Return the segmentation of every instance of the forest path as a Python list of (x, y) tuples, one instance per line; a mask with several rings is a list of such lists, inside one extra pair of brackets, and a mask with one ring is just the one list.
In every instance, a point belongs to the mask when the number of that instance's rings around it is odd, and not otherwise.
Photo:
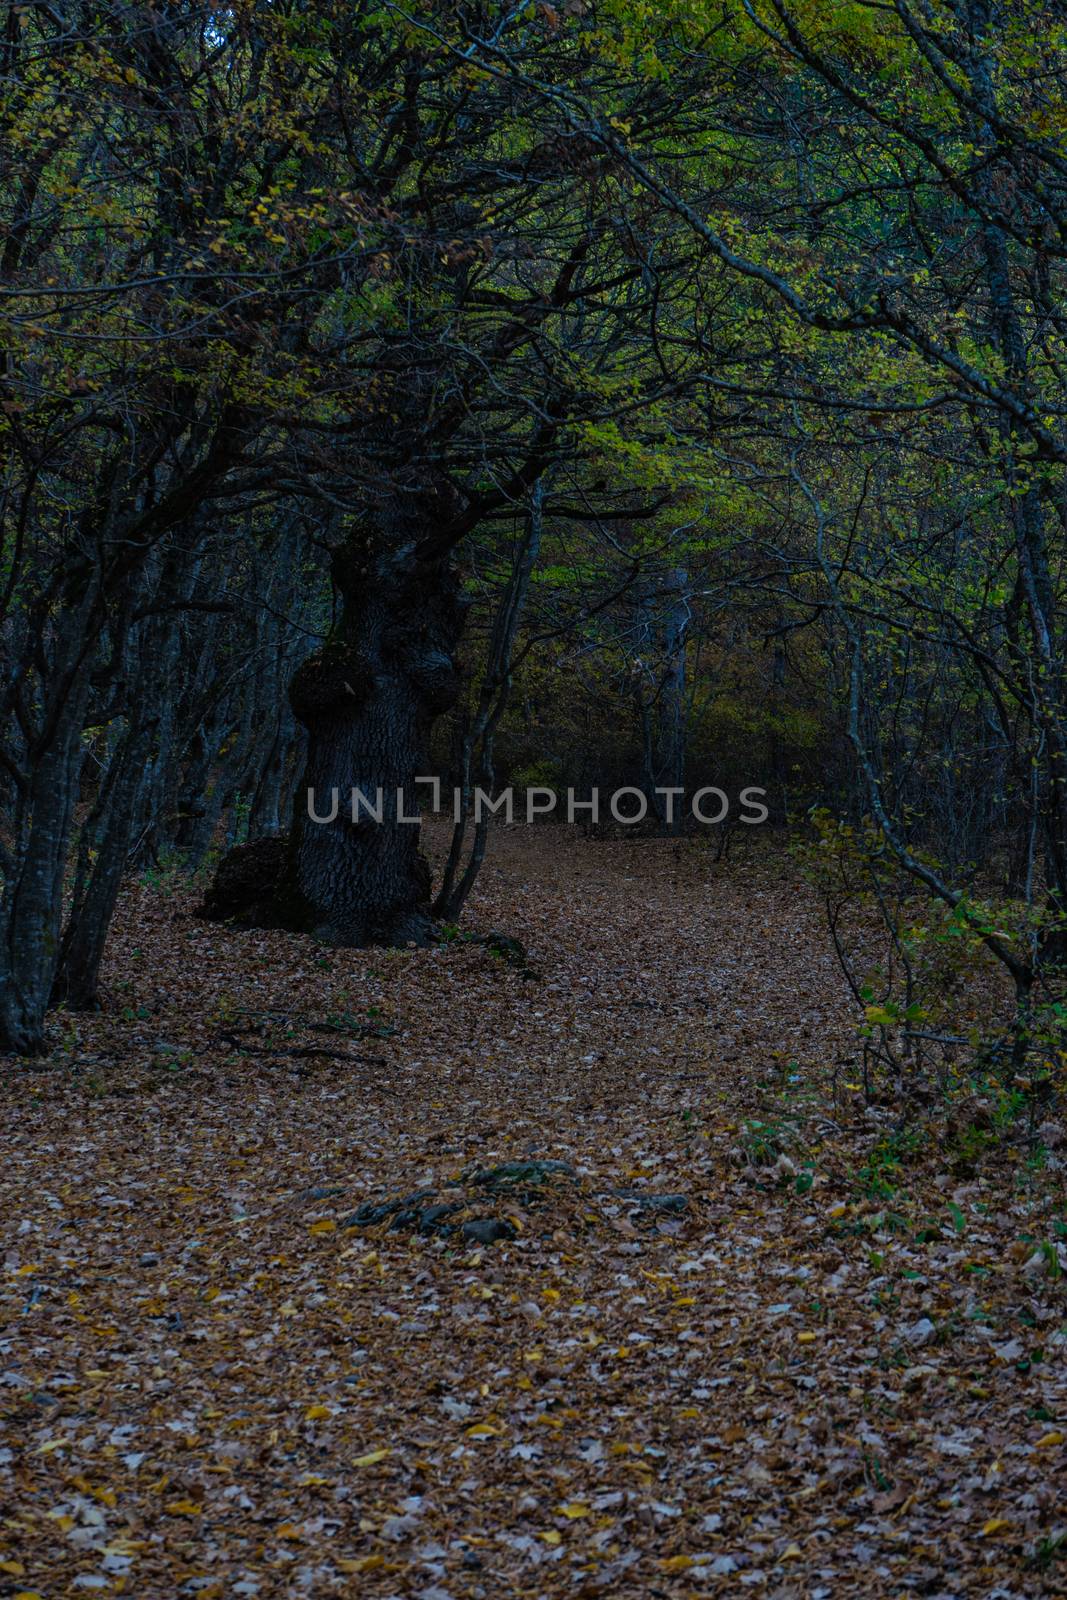
[(127, 894), (109, 958), (109, 1008), (101, 1018), (59, 1020), (52, 1067), (3, 1079), (7, 1436), (0, 1457), (6, 1504), (0, 1558), (14, 1592), (221, 1596), (351, 1595), (428, 1600), (765, 1594), (783, 1597), (1057, 1594), (1056, 1562), (1035, 1565), (1056, 1526), (1067, 1404), (1062, 1288), (1026, 1277), (1013, 1250), (1029, 1203), (951, 1178), (935, 1154), (914, 1192), (881, 1199), (857, 1175), (879, 1132), (834, 1064), (855, 1054), (855, 1031), (814, 899), (763, 849), (722, 867), (697, 843), (586, 843), (555, 829), (502, 835), (470, 911), (473, 926), (519, 936), (539, 977), (523, 976), (483, 947), (459, 941), (433, 952), (332, 952), (280, 934), (239, 934), (190, 919), (188, 898), (148, 885)]

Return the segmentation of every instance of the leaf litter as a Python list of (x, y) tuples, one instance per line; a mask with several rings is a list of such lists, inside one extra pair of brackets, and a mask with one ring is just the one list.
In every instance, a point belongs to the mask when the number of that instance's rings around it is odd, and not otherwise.
[(856, 1028), (813, 897), (773, 855), (718, 865), (696, 845), (588, 841), (548, 829), (502, 834), (472, 906), (472, 921), (520, 939), (539, 981), (485, 942), (454, 940), (432, 951), (335, 951), (289, 935), (240, 933), (195, 921), (193, 893), (131, 885), (116, 921), (101, 1016), (57, 1018), (53, 1056), (5, 1075), (0, 1582), (8, 1594), (220, 1597), (348, 1594), (421, 1600), (670, 1596), (1023, 1596), (1064, 1593), (1067, 1314), (1054, 1257), (1032, 1248), (1063, 1179), (1055, 1154), (1040, 1186), (1013, 1183), (1010, 1168), (964, 1179), (943, 1170), (935, 1146), (891, 1203), (864, 1192), (855, 1176), (895, 1113), (839, 1099), (840, 1066), (856, 1053)]

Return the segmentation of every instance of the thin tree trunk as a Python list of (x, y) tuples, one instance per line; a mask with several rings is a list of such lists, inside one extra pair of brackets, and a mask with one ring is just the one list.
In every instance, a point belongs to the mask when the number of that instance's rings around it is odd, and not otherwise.
[(524, 537), (518, 549), (491, 634), (487, 661), (476, 712), (461, 741), (459, 775), (460, 808), (434, 909), (435, 915), (453, 922), (459, 917), (483, 864), (488, 838), (489, 815), (485, 808), (474, 819), (474, 842), (466, 866), (461, 867), (471, 813), (472, 791), (475, 787), (490, 795), (495, 776), (494, 759), (494, 734), (506, 707), (512, 684), (511, 670), (514, 642), (534, 567), (539, 556), (543, 531), (543, 482), (539, 479), (533, 488)]
[(32, 760), (17, 802), (16, 850), (5, 864), (5, 881), (0, 906), (0, 1052), (33, 1056), (45, 1050), (44, 1022), (60, 954), (64, 870), (67, 862), (83, 752), (82, 737), (89, 676), (76, 659), (83, 632), (78, 618), (69, 623), (66, 670), (56, 670), (50, 705), (44, 709), (42, 747)]
[[(661, 780), (663, 786), (684, 789), (686, 756), (686, 651), (690, 612), (688, 597), (688, 574), (681, 568), (670, 574), (669, 585), (672, 596), (664, 624), (664, 673), (661, 690), (660, 721), (662, 749)], [(678, 834), (683, 827), (683, 813), (675, 795), (675, 805), (667, 811), (669, 833)]]
[[(1063, 712), (1064, 665), (1056, 636), (1054, 596), (1040, 492), (1028, 475), (1027, 463), (1019, 464), (1011, 420), (1002, 411), (998, 427), (1004, 445), (1006, 469), (1013, 491), (1010, 504), (1020, 585), (1035, 657), (1034, 702), (1047, 753), (1048, 775), (1046, 806), (1046, 875), (1051, 909), (1059, 919), (1067, 918), (1067, 733)], [(1013, 292), (1009, 246), (1004, 230), (988, 219), (981, 227), (993, 333), (1015, 392), (1029, 401), (1031, 390), (1026, 338)], [(974, 44), (969, 73), (976, 101), (988, 119), (977, 133), (983, 147), (993, 149), (996, 143), (992, 125), (996, 93), (985, 43), (990, 25), (990, 8), (985, 0), (977, 0), (971, 15)], [(1061, 963), (1067, 956), (1067, 932), (1062, 925), (1049, 930), (1042, 948), (1043, 957)], [(995, 182), (995, 173), (985, 179), (987, 189)]]
[(146, 768), (154, 726), (146, 722), (130, 729), (117, 756), (117, 770), (109, 792), (96, 843), (95, 860), (91, 872), (75, 894), (62, 942), (60, 958), (50, 1001), (76, 1011), (94, 1010), (98, 1007), (100, 966), (130, 847), (140, 814), (138, 802), (144, 790)]

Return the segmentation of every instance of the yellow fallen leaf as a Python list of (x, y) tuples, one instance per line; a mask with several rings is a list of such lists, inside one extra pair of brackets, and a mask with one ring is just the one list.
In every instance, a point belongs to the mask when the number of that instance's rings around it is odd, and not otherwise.
[(470, 1427), (465, 1430), (467, 1436), (476, 1438), (494, 1436), (499, 1435), (503, 1430), (486, 1423), (479, 1423)]
[(37, 1591), (17, 1591), (12, 1600), (43, 1600), (43, 1596)]
[(542, 1541), (551, 1546), (557, 1546), (561, 1543), (562, 1535), (556, 1530), (548, 1530), (539, 1534)]
[(799, 1545), (791, 1542), (782, 1555), (780, 1559), (784, 1561), (802, 1560), (803, 1553)]
[(334, 1231), (337, 1225), (335, 1219), (321, 1219), (310, 1224), (309, 1230), (312, 1234), (319, 1235), (325, 1234)]
[(560, 1513), (569, 1520), (575, 1520), (590, 1515), (590, 1508), (588, 1504), (578, 1501), (574, 1501), (563, 1504), (559, 1508)]
[(1064, 1443), (1064, 1433), (1058, 1429), (1047, 1433), (1040, 1438), (1036, 1443), (1034, 1449), (1042, 1449), (1053, 1448)]
[(342, 1573), (360, 1573), (374, 1570), (385, 1565), (385, 1559), (381, 1554), (375, 1553), (358, 1558), (340, 1558), (335, 1560), (334, 1564)]
[(25, 1569), (21, 1562), (14, 1560), (2, 1560), (0, 1563), (0, 1571), (16, 1577), (24, 1575)]
[(687, 1555), (678, 1555), (660, 1560), (659, 1565), (664, 1572), (679, 1572), (689, 1570), (694, 1564), (692, 1558)]
[(56, 1450), (69, 1447), (70, 1442), (67, 1438), (61, 1437), (57, 1437), (46, 1441), (39, 1446), (37, 1453), (43, 1454), (52, 1452)]
[(816, 1337), (815, 1333), (811, 1331), (803, 1331), (798, 1334), (798, 1342), (803, 1343), (811, 1343), (815, 1341)]
[(331, 1417), (331, 1411), (328, 1405), (317, 1403), (311, 1405), (305, 1413), (305, 1420), (312, 1421), (323, 1420)]
[(276, 1537), (283, 1540), (290, 1540), (297, 1541), (303, 1538), (302, 1530), (298, 1526), (291, 1523), (283, 1523), (276, 1529)]
[(680, 1410), (678, 1414), (680, 1419), (698, 1419), (702, 1415), (698, 1407), (687, 1407)]
[(390, 1453), (390, 1449), (386, 1447), (368, 1453), (354, 1459), (351, 1464), (358, 1467), (371, 1466), (385, 1459)]
[(164, 1509), (168, 1514), (194, 1517), (201, 1514), (202, 1508), (198, 1503), (187, 1499), (180, 1499), (165, 1503)]
[(1009, 1519), (997, 1517), (993, 1517), (987, 1521), (983, 1527), (982, 1532), (982, 1537), (992, 1537), (1010, 1528), (1012, 1525)]

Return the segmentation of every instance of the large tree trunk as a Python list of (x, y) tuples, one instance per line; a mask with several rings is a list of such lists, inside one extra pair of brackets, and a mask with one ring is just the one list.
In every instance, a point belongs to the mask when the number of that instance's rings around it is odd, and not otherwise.
[[(335, 578), (343, 600), (342, 616), (329, 642), (298, 669), (289, 693), (294, 712), (307, 731), (307, 764), (295, 798), (293, 831), (279, 895), (280, 921), (338, 945), (426, 943), (432, 932), (430, 869), (421, 851), (419, 826), (402, 818), (416, 815), (428, 738), (433, 721), (453, 704), (460, 687), (453, 655), (466, 615), (456, 576), (446, 562), (420, 563), (411, 544), (387, 556), (361, 560), (359, 551), (347, 546), (335, 560)], [(381, 791), (381, 822), (361, 809), (356, 822), (352, 815), (352, 789), (359, 790), (375, 808)], [(337, 817), (325, 823), (311, 819), (310, 797), (317, 816), (330, 815), (334, 789), (338, 796)]]

